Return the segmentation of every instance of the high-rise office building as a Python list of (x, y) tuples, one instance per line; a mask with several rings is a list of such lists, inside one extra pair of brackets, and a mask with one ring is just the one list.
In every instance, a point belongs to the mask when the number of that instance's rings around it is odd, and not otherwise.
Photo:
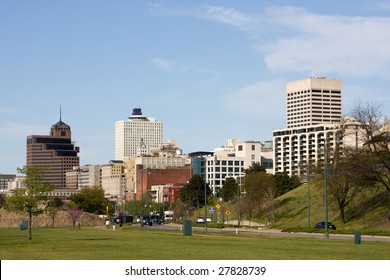
[(51, 127), (50, 135), (37, 135), (27, 136), (27, 166), (44, 166), (49, 167), (49, 171), (44, 176), (43, 182), (52, 183), (56, 189), (65, 188), (66, 186), (66, 171), (72, 170), (74, 166), (79, 166), (79, 148), (75, 146), (71, 139), (71, 131), (70, 126), (63, 122), (60, 117), (60, 121), (55, 124)]
[(308, 78), (301, 80), (287, 83), (286, 89), (287, 111), (286, 109), (287, 128), (301, 127), (327, 123), (339, 123), (342, 116), (342, 81), (338, 80), (322, 78)]
[(144, 117), (140, 108), (134, 108), (131, 116), (127, 120), (117, 121), (115, 124), (115, 160), (126, 160), (130, 157), (135, 156), (142, 156), (150, 154), (150, 149), (158, 147), (163, 144), (163, 123), (157, 121), (153, 118)]
[(342, 81), (338, 80), (314, 77), (287, 83), (286, 90), (286, 110), (287, 128), (273, 130), (273, 137), (274, 167), (274, 172), (286, 172), (290, 175), (297, 175), (302, 176), (307, 175), (311, 168), (320, 162), (324, 160), (324, 146), (328, 146), (327, 156), (331, 158), (335, 147), (341, 143), (338, 133), (342, 116)]

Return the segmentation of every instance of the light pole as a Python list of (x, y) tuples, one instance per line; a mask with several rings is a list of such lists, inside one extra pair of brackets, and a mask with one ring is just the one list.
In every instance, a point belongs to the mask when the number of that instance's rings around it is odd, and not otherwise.
[(328, 211), (327, 192), (327, 181), (326, 183), (327, 175), (327, 151), (328, 135), (329, 134), (325, 133), (324, 146), (324, 188), (324, 194), (325, 212), (325, 237), (328, 238), (329, 238), (328, 224)]
[(126, 206), (127, 200), (126, 196), (128, 191), (127, 190), (126, 186), (125, 185), (124, 196), (124, 223), (127, 223), (127, 217)]
[(142, 181), (138, 183), (141, 183), (141, 220), (140, 218), (141, 222), (141, 227), (145, 226), (144, 225), (143, 223), (144, 211), (144, 197), (143, 186), (144, 169), (142, 169), (142, 173), (141, 178), (143, 180), (139, 180)]
[(134, 176), (132, 179), (133, 183), (133, 192), (132, 190), (133, 196), (132, 206), (132, 210), (133, 222), (135, 218), (135, 202), (136, 188), (136, 184), (134, 180)]
[(204, 209), (205, 207), (204, 214), (205, 230), (206, 232), (207, 230), (207, 184), (205, 179), (204, 184), (205, 188), (204, 189), (204, 195), (205, 197), (204, 202), (205, 202)]
[[(308, 202), (308, 228), (310, 228), (310, 180), (309, 171), (310, 173), (309, 164), (309, 160), (307, 160), (306, 163), (306, 172), (307, 184)], [(302, 163), (303, 162), (299, 161), (299, 178), (301, 178), (301, 175)]]
[(312, 227), (311, 226), (310, 217), (310, 176), (309, 172), (310, 174), (309, 159), (307, 162), (307, 171), (306, 169), (307, 176), (307, 180), (308, 196), (308, 228)]
[(237, 199), (238, 205), (238, 221), (237, 225), (239, 229), (240, 228), (241, 214), (240, 208), (240, 204), (241, 188), (241, 176), (239, 176), (240, 183), (239, 181), (238, 186), (238, 201)]
[(217, 211), (215, 209), (217, 201), (216, 186), (216, 173), (217, 157), (218, 156), (214, 155), (214, 160), (213, 179), (213, 207), (214, 211), (213, 216), (213, 221), (216, 222), (217, 222), (218, 218), (217, 215)]

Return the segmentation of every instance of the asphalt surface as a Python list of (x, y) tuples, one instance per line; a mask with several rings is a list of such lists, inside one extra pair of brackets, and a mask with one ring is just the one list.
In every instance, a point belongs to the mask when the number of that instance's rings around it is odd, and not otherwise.
[[(325, 234), (318, 233), (290, 232), (282, 232), (279, 230), (270, 229), (240, 228), (239, 229), (230, 227), (228, 228), (219, 229), (217, 228), (207, 228), (207, 232), (234, 234), (254, 235), (265, 236), (287, 237), (306, 238), (311, 238), (326, 239)], [(390, 242), (390, 236), (381, 236), (361, 235), (361, 241)], [(329, 230), (329, 239), (349, 240), (354, 241), (356, 237), (352, 234), (341, 234), (333, 233), (332, 230)], [(183, 225), (179, 224), (164, 224), (162, 225), (153, 225), (152, 228), (164, 230), (174, 230), (183, 231)], [(192, 232), (206, 232), (206, 227), (192, 226)]]

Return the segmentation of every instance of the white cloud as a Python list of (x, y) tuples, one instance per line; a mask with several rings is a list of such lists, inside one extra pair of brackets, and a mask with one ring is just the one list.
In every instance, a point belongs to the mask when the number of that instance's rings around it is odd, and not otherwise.
[(278, 72), (318, 70), (328, 73), (337, 73), (348, 76), (355, 77), (373, 76), (375, 75), (390, 78), (386, 70), (390, 65), (390, 32), (390, 18), (376, 17), (347, 17), (312, 14), (302, 9), (286, 7), (280, 7), (267, 10), (269, 18), (273, 20), (274, 24), (284, 28), (284, 35), (280, 38), (269, 42), (258, 48), (266, 54), (264, 58), (269, 69)]
[(227, 107), (233, 114), (237, 113), (240, 115), (244, 115), (261, 119), (284, 119), (285, 105), (285, 89), (286, 81), (279, 79), (268, 81), (262, 81), (254, 83), (236, 90), (230, 94), (222, 101), (225, 107)]
[(262, 14), (255, 15), (247, 14), (231, 8), (208, 6), (201, 18), (215, 21), (233, 26), (248, 33), (248, 37), (262, 55), (268, 69), (274, 72), (307, 72), (312, 71), (344, 77), (363, 77), (378, 76), (383, 78), (390, 79), (390, 74), (387, 70), (390, 65), (390, 25), (390, 17), (357, 17), (330, 15), (311, 13), (303, 8), (280, 6), (275, 6), (265, 9)]
[(174, 69), (175, 63), (171, 61), (159, 58), (152, 58), (151, 61), (152, 65), (158, 69), (165, 71), (170, 71)]
[(228, 8), (219, 6), (208, 6), (204, 7), (204, 12), (203, 17), (212, 20), (220, 22), (231, 25), (237, 27), (242, 27), (246, 26), (252, 21), (252, 17), (239, 11), (232, 8)]

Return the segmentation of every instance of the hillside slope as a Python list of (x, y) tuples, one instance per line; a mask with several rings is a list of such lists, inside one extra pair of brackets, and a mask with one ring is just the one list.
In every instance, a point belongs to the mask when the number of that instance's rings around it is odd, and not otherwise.
[[(332, 197), (328, 192), (328, 215), (329, 221), (335, 223), (338, 229), (365, 229), (390, 230), (390, 223), (386, 223), (387, 203), (387, 193), (383, 190), (379, 189), (371, 192), (367, 191), (358, 196), (352, 205), (346, 209), (346, 223), (342, 224), (339, 214), (337, 204), (333, 201)], [(275, 228), (304, 227), (308, 227), (309, 223), (308, 199), (308, 186), (305, 184), (277, 198), (275, 213), (275, 221), (271, 226)], [(318, 180), (310, 183), (310, 227), (314, 227), (316, 223), (325, 220), (325, 216), (324, 189), (322, 180)]]

